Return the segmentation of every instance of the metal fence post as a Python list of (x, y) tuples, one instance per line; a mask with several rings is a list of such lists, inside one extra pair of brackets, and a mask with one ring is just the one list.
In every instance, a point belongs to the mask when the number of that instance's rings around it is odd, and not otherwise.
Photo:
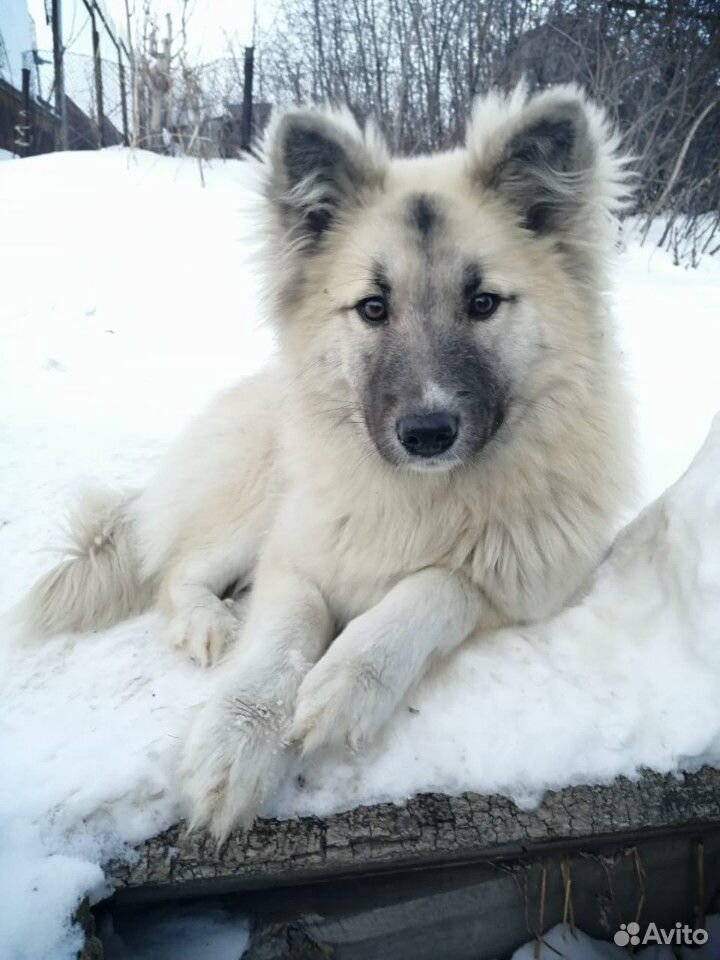
[(123, 133), (123, 142), (125, 146), (129, 146), (128, 114), (127, 105), (126, 76), (121, 57), (120, 46), (117, 47), (118, 57), (119, 80), (120, 86), (121, 106)]
[[(136, 128), (137, 122), (137, 104), (135, 86), (135, 76), (134, 61), (129, 52), (123, 40), (121, 38), (118, 42), (119, 48), (125, 56), (125, 60), (130, 68), (129, 78), (130, 96), (130, 107), (128, 119), (128, 144), (135, 141), (138, 132)], [(125, 72), (125, 68), (123, 66), (123, 73), (126, 85), (122, 88), (125, 94), (125, 107), (126, 113), (128, 113), (127, 100), (127, 84), (128, 76)]]
[(19, 112), (18, 121), (15, 127), (15, 135), (14, 144), (24, 157), (31, 156), (33, 152), (33, 130), (32, 123), (30, 86), (31, 74), (28, 68), (22, 67), (22, 106)]
[(245, 48), (244, 59), (244, 86), (240, 136), (241, 150), (250, 151), (252, 136), (252, 114), (253, 92), (254, 54), (254, 47), (250, 46)]
[(92, 0), (95, 11), (100, 18), (110, 40), (116, 50), (121, 103), (121, 112), (123, 131), (123, 142), (125, 146), (129, 146), (129, 138), (126, 89), (125, 74), (124, 67), (122, 63), (121, 44), (115, 36), (111, 27), (103, 12), (102, 7), (98, 6), (97, 0)]
[(95, 83), (98, 145), (101, 149), (104, 145), (104, 119), (102, 73), (102, 65), (100, 51), (100, 39), (95, 14), (95, 4), (93, 0), (92, 4), (84, 0), (86, 7), (90, 14), (92, 34)]
[(65, 95), (64, 70), (64, 50), (62, 34), (62, 13), (61, 0), (52, 0), (51, 18), (53, 41), (53, 57), (55, 100), (55, 109), (59, 119), (59, 125), (56, 129), (55, 149), (62, 150), (68, 150), (68, 133), (67, 110)]

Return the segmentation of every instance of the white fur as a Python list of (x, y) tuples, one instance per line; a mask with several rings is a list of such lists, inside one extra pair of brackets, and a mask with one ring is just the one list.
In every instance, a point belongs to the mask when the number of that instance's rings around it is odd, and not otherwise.
[(65, 531), (66, 543), (61, 561), (36, 583), (16, 612), (25, 634), (30, 638), (39, 638), (66, 631), (82, 631), (105, 627), (141, 611), (151, 604), (154, 588), (152, 577), (143, 576), (140, 567), (132, 515), (133, 495), (96, 487), (82, 492), (68, 517)]
[[(133, 584), (153, 584), (172, 639), (202, 663), (213, 662), (239, 633), (223, 667), (216, 696), (198, 713), (184, 751), (183, 772), (193, 825), (208, 825), (220, 839), (237, 823), (248, 824), (283, 776), (297, 744), (303, 752), (334, 746), (358, 748), (371, 741), (433, 659), (449, 653), (475, 630), (548, 616), (560, 608), (583, 584), (607, 547), (614, 517), (631, 487), (628, 416), (614, 341), (603, 298), (605, 260), (612, 239), (605, 225), (619, 201), (622, 164), (602, 115), (574, 90), (565, 88), (528, 102), (525, 92), (485, 99), (474, 111), (466, 152), (390, 162), (373, 134), (364, 137), (346, 113), (341, 122), (342, 144), (358, 150), (363, 171), (377, 159), (376, 176), (346, 213), (330, 249), (304, 262), (303, 241), (290, 244), (273, 206), (273, 190), (283, 191), (275, 157), (282, 120), (270, 132), (269, 221), (274, 311), (281, 346), (278, 364), (219, 399), (181, 439), (148, 489), (110, 522), (108, 544), (131, 522), (135, 568), (115, 565)], [(476, 462), (441, 472), (416, 473), (382, 461), (365, 430), (354, 392), (356, 362), (373, 335), (356, 320), (339, 319), (342, 304), (361, 292), (363, 253), (386, 234), (398, 203), (417, 190), (442, 196), (455, 244), (481, 253), (494, 289), (522, 294), (501, 325), (484, 333), (526, 384), (506, 425), (508, 440)], [(592, 253), (593, 276), (574, 277), (551, 238), (531, 236), (516, 223), (510, 208), (476, 178), (529, 115), (535, 117), (552, 98), (575, 97), (585, 106), (599, 155), (587, 189), (587, 231), (579, 237), (579, 219), (568, 238)], [(69, 586), (60, 567), (29, 598), (35, 624), (46, 631), (102, 624), (132, 611), (133, 602), (108, 599), (106, 587), (90, 587), (84, 600), (74, 572)], [(232, 581), (241, 589), (253, 585), (244, 622), (219, 596)], [(305, 285), (290, 306), (281, 281), (294, 271), (302, 273)], [(96, 552), (93, 527), (79, 552), (85, 570)], [(446, 401), (441, 387), (427, 383), (427, 402)], [(91, 524), (104, 531), (113, 513), (100, 510)], [(553, 344), (551, 349), (533, 354), (532, 338)], [(394, 245), (400, 268), (411, 254)]]

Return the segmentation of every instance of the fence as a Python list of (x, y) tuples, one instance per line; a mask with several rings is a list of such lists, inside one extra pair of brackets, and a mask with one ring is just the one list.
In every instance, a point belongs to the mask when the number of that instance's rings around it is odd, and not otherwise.
[(58, 0), (46, 4), (48, 16), (52, 23), (53, 50), (26, 50), (22, 56), (22, 85), (18, 88), (7, 82), (0, 83), (0, 145), (24, 156), (59, 149), (91, 149), (130, 141), (128, 86), (127, 76), (130, 58), (122, 41), (118, 39), (100, 0), (81, 0), (87, 15), (80, 33), (76, 33), (72, 44), (80, 37), (87, 53), (73, 52), (65, 48)]
[(25, 56), (25, 65), (30, 67), (31, 98), (42, 104), (56, 106), (56, 140), (63, 140), (68, 149), (86, 149), (128, 142), (127, 89), (126, 71), (123, 63), (85, 55), (65, 52), (63, 59), (64, 85), (64, 120), (67, 130), (60, 129), (63, 122), (62, 110), (58, 110), (55, 68), (51, 51), (32, 51)]
[(236, 157), (248, 150), (267, 124), (271, 109), (270, 103), (254, 100), (252, 96), (253, 48), (246, 48), (244, 59), (226, 57), (180, 72), (180, 76), (171, 77), (168, 86), (171, 92), (167, 124), (172, 143), (178, 146), (182, 152), (194, 152), (204, 156)]
[(90, 149), (124, 143), (166, 153), (185, 153), (205, 157), (237, 157), (247, 150), (268, 121), (271, 104), (252, 101), (251, 83), (245, 96), (253, 59), (247, 56), (238, 64), (232, 57), (191, 68), (183, 64), (169, 71), (146, 55), (140, 56), (135, 73), (136, 89), (132, 90), (130, 62), (119, 44), (116, 59), (66, 52), (62, 56), (60, 80), (54, 51), (36, 50), (23, 53), (23, 91), (4, 85), (0, 86), (0, 145), (26, 156), (58, 149)]
[[(134, 22), (135, 43), (122, 41), (106, 11), (104, 0), (75, 0), (74, 11), (83, 10), (80, 26), (69, 41), (62, 27), (61, 0), (46, 0), (46, 12), (52, 25), (53, 50), (33, 50), (23, 53), (22, 88), (0, 84), (0, 145), (26, 156), (55, 149), (89, 149), (123, 143), (166, 153), (192, 154), (201, 157), (234, 157), (249, 149), (269, 118), (270, 104), (253, 102), (254, 47), (245, 47), (241, 56), (232, 55), (203, 65), (189, 63), (184, 36), (173, 32), (171, 15), (166, 15), (166, 36), (161, 36), (160, 26), (148, 6)], [(78, 45), (83, 51), (66, 49), (66, 43)]]

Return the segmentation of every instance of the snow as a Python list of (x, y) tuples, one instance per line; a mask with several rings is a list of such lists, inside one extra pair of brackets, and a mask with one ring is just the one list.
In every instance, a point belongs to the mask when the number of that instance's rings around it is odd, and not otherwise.
[[(272, 351), (272, 335), (258, 318), (250, 171), (236, 160), (204, 168), (205, 188), (196, 163), (118, 149), (94, 153), (57, 154), (2, 165), (0, 176), (0, 258), (5, 270), (0, 316), (0, 607), (9, 609), (53, 558), (46, 552), (74, 490), (89, 477), (117, 486), (142, 485), (174, 435), (219, 389), (261, 366)], [(580, 782), (600, 782), (647, 767), (672, 772), (720, 759), (720, 645), (720, 421), (682, 481), (624, 534), (584, 602), (545, 625), (496, 633), (466, 648), (432, 681), (422, 686), (370, 755), (321, 759), (304, 770), (304, 789), (290, 776), (266, 813), (324, 813), (378, 800), (402, 801), (419, 790), (505, 792), (525, 806), (537, 802), (545, 789)], [(79, 638), (58, 637), (38, 649), (18, 647), (7, 619), (0, 641), (0, 756), (0, 895), (7, 919), (0, 920), (0, 956), (21, 960), (63, 960), (74, 956), (79, 935), (69, 919), (82, 896), (107, 894), (100, 864), (171, 823), (179, 814), (175, 756), (193, 706), (207, 697), (214, 680), (163, 644), (156, 615), (149, 614), (104, 632)], [(720, 335), (717, 316), (720, 264), (708, 258), (694, 272), (673, 266), (666, 253), (638, 245), (631, 232), (619, 261), (615, 306), (638, 415), (644, 505), (679, 478), (702, 443), (720, 401), (716, 364)], [(143, 950), (135, 930), (132, 956)]]
[(615, 297), (621, 344), (626, 353), (632, 393), (635, 399), (638, 424), (639, 459), (643, 474), (642, 498), (645, 503), (659, 496), (668, 485), (675, 481), (701, 444), (708, 430), (712, 416), (720, 407), (720, 379), (717, 372), (717, 350), (720, 339), (718, 304), (718, 284), (720, 280), (720, 262), (717, 257), (702, 259), (697, 270), (674, 266), (670, 255), (651, 244), (662, 235), (662, 223), (655, 223), (647, 245), (641, 247), (637, 241), (639, 230), (627, 229), (629, 243), (621, 261)]

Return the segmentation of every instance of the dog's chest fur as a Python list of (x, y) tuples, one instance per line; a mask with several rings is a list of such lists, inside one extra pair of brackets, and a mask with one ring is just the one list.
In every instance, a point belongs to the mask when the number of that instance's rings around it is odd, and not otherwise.
[[(459, 552), (460, 542), (474, 539), (468, 528), (461, 523), (460, 510), (448, 511), (435, 523), (413, 512), (406, 503), (394, 505), (386, 501), (351, 509), (329, 510), (325, 517), (315, 512), (311, 524), (303, 525), (304, 531), (300, 536), (305, 539), (304, 564), (317, 580), (338, 621), (344, 623), (371, 607), (381, 599), (394, 584), (407, 575), (430, 566), (452, 563)], [(342, 508), (349, 504), (336, 504)]]
[(364, 456), (353, 431), (319, 429), (301, 448), (285, 437), (286, 496), (275, 532), (322, 591), (340, 626), (375, 605), (402, 578), (433, 565), (462, 572), (481, 588), (502, 621), (527, 620), (551, 614), (579, 586), (598, 559), (615, 494), (600, 477), (596, 489), (571, 457), (563, 467), (555, 451), (548, 452), (553, 471), (537, 455), (529, 468), (530, 449), (525, 447), (525, 457), (514, 457), (512, 447), (471, 468), (443, 474), (419, 476), (389, 469), (374, 452)]
[(457, 490), (457, 484), (446, 475), (429, 484), (424, 476), (419, 483), (389, 473), (375, 461), (360, 465), (357, 470), (338, 470), (337, 460), (330, 458), (298, 474), (290, 488), (281, 521), (286, 546), (291, 543), (301, 565), (319, 585), (340, 625), (375, 605), (400, 579), (423, 568), (439, 565), (468, 571), (476, 545), (483, 535), (482, 509), (471, 510)]

